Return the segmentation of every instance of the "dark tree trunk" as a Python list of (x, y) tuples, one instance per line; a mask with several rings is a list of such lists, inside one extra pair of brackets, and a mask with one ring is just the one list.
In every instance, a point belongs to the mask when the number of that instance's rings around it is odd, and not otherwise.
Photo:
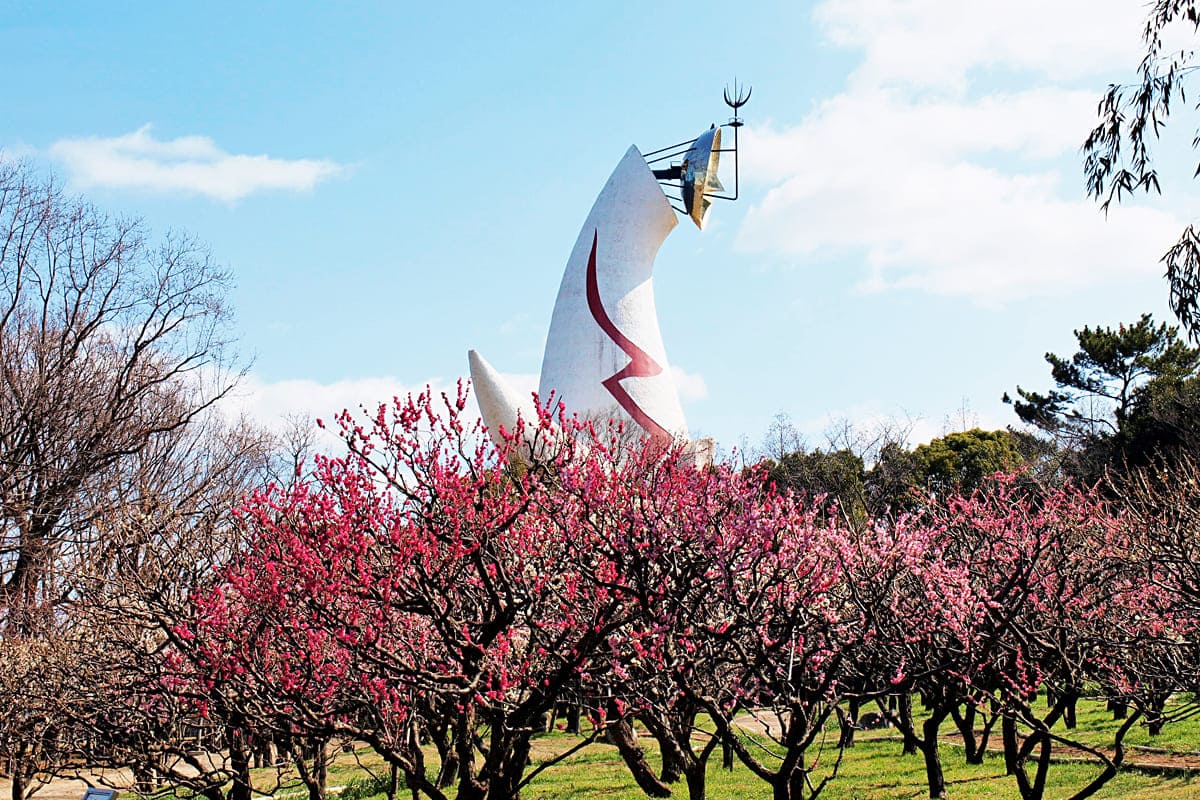
[(521, 736), (511, 747), (510, 756), (505, 763), (500, 764), (488, 783), (490, 791), (488, 793), (489, 800), (520, 800), (520, 785), (526, 766), (529, 761), (530, 741), (528, 736)]
[(519, 731), (498, 732), (494, 729), (487, 755), (478, 775), (462, 774), (459, 779), (457, 800), (519, 800), (521, 782), (529, 762), (530, 746), (530, 734)]
[(1044, 734), (1039, 734), (1040, 738), (1038, 745), (1038, 756), (1036, 764), (1036, 772), (1033, 790), (1025, 800), (1040, 800), (1044, 797), (1047, 777), (1050, 764), (1051, 748), (1051, 740)]
[(1112, 712), (1114, 721), (1125, 719), (1128, 715), (1129, 703), (1123, 698), (1111, 697), (1107, 703), (1107, 709)]
[(231, 770), (234, 776), (233, 784), (228, 793), (228, 800), (251, 800), (253, 791), (250, 773), (250, 758), (244, 734), (241, 730), (231, 727), (227, 731), (227, 739)]
[[(921, 736), (918, 737), (912, 713), (910, 694), (903, 694), (899, 703), (899, 714), (894, 720), (903, 737), (905, 754), (920, 752), (924, 760), (930, 798), (944, 798), (946, 794), (946, 785), (939, 752), (939, 731), (941, 725), (950, 713), (950, 708), (940, 704), (935, 697), (929, 696), (924, 699), (931, 711), (930, 715), (922, 724)], [(881, 711), (884, 706), (880, 700)]]
[(996, 724), (1001, 718), (999, 702), (993, 697), (989, 697), (989, 713), (988, 718), (982, 728), (979, 738), (979, 750), (982, 764), (982, 759), (986, 755), (989, 741)]
[(1002, 722), (1002, 740), (1006, 774), (1013, 775), (1017, 772), (1017, 760), (1019, 745), (1015, 720), (1005, 716)]
[(685, 769), (684, 774), (688, 791), (689, 800), (705, 800), (706, 796), (706, 773), (705, 764), (701, 764)]
[(567, 707), (566, 718), (566, 732), (572, 734), (579, 735), (581, 732), (581, 713), (579, 705), (571, 705)]
[(648, 713), (638, 716), (638, 721), (642, 722), (657, 743), (662, 763), (659, 779), (664, 784), (677, 783), (695, 757), (690, 745), (690, 739), (695, 715), (684, 708), (676, 707), (660, 714)]
[(325, 755), (325, 746), (323, 742), (317, 751), (314, 766), (314, 773), (315, 779), (310, 787), (310, 800), (325, 800), (328, 781), (328, 762)]
[(131, 771), (135, 778), (135, 792), (141, 795), (145, 795), (150, 794), (153, 790), (153, 779), (151, 771), (139, 766), (134, 766)]
[(434, 782), (438, 788), (446, 788), (453, 785), (458, 776), (459, 759), (455, 744), (451, 736), (451, 729), (449, 725), (438, 725), (428, 730), (428, 737), (433, 743), (438, 754), (440, 765), (438, 774)]
[(921, 748), (924, 757), (930, 800), (939, 800), (946, 797), (946, 786), (944, 774), (940, 758), (939, 741), (939, 729), (948, 712), (944, 709), (935, 707), (930, 716), (923, 724), (923, 740)]
[(806, 793), (806, 772), (803, 753), (785, 756), (779, 771), (772, 782), (772, 800), (804, 800)]
[(389, 778), (386, 790), (386, 800), (396, 800), (398, 794), (400, 771), (398, 765), (391, 764)]
[[(287, 749), (300, 779), (308, 791), (309, 800), (325, 800), (327, 785), (327, 739), (304, 739), (298, 740), (293, 738), (287, 741)], [(252, 752), (255, 749), (253, 739), (247, 742)]]
[[(1022, 742), (1017, 732), (1015, 720), (1005, 717), (1002, 727), (1006, 768), (1015, 778), (1022, 800), (1043, 800), (1051, 755), (1051, 740), (1044, 732), (1035, 730)], [(1034, 774), (1032, 780), (1026, 766), (1029, 756), (1037, 748)]]
[(458, 793), (456, 800), (487, 800), (488, 796), (487, 785), (475, 779), (464, 779), (459, 785)]
[(1030, 784), (1023, 763), (1019, 768), (1017, 774), (1022, 794), (1023, 800), (1043, 800), (1051, 755), (1051, 741), (1045, 734), (1038, 732), (1033, 734), (1037, 741), (1037, 756), (1034, 780)]
[(637, 743), (631, 723), (625, 718), (610, 725), (607, 736), (615, 746), (639, 787), (644, 793), (651, 797), (670, 797), (671, 789), (656, 777), (646, 760), (644, 751)]
[(1169, 694), (1154, 693), (1148, 698), (1146, 717), (1149, 735), (1152, 736), (1157, 736), (1161, 734), (1165, 722), (1164, 711), (1166, 703), (1169, 698)]
[(956, 727), (963, 739), (966, 764), (982, 764), (984, 760), (984, 746), (976, 735), (975, 730), (975, 722), (977, 714), (976, 706), (968, 702), (961, 711), (957, 706), (951, 710), (951, 715)]
[(660, 774), (660, 781), (665, 784), (672, 784), (678, 782), (686, 769), (686, 758), (679, 746), (670, 736), (655, 737), (658, 741), (662, 762), (662, 768)]
[(452, 749), (447, 751), (446, 755), (442, 763), (436, 783), (438, 788), (446, 788), (452, 786), (458, 778), (459, 768), (459, 759), (456, 752)]
[(917, 740), (913, 732), (914, 728), (911, 693), (902, 693), (898, 699), (898, 711), (899, 725), (903, 738), (902, 754), (908, 755), (917, 753), (919, 749)]
[(843, 748), (849, 748), (854, 746), (856, 727), (860, 712), (860, 702), (856, 699), (849, 701), (847, 712), (841, 720), (841, 733), (839, 745)]
[(326, 800), (326, 786), (324, 777), (320, 777), (309, 783), (307, 787), (308, 791), (308, 800)]

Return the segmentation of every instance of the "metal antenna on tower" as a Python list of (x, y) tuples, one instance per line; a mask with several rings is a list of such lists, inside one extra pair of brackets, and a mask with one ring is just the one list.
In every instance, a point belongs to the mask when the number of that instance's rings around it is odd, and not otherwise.
[(738, 129), (744, 125), (743, 121), (739, 114), (739, 109), (747, 103), (752, 94), (752, 87), (744, 87), (738, 84), (736, 76), (733, 82), (733, 91), (731, 96), (729, 86), (725, 87), (723, 95), (725, 103), (729, 106), (733, 114), (726, 125), (733, 128), (734, 134), (734, 145), (733, 149), (735, 170), (735, 193), (730, 199), (737, 199), (740, 188), (739, 161), (738, 156)]
[[(684, 203), (682, 208), (675, 208), (692, 219), (698, 227), (702, 227), (713, 199), (737, 200), (740, 192), (740, 171), (738, 141), (738, 129), (744, 124), (738, 110), (746, 104), (752, 94), (752, 87), (741, 86), (735, 78), (732, 89), (725, 87), (723, 95), (725, 103), (732, 109), (734, 115), (721, 127), (713, 126), (697, 138), (646, 153), (645, 158), (650, 165), (682, 156), (682, 162), (652, 171), (664, 188), (678, 190), (681, 196), (667, 195), (669, 199)], [(732, 195), (721, 194), (725, 189), (718, 177), (719, 154), (732, 152), (734, 157), (735, 189)], [(721, 148), (721, 130), (727, 127), (733, 128), (734, 148)]]
[(739, 85), (735, 76), (733, 84), (733, 92), (731, 97), (729, 86), (725, 87), (724, 94), (724, 102), (733, 110), (734, 115), (729, 121), (728, 125), (732, 127), (740, 127), (744, 124), (741, 119), (737, 114), (738, 110), (748, 102), (752, 93), (752, 87), (744, 87)]

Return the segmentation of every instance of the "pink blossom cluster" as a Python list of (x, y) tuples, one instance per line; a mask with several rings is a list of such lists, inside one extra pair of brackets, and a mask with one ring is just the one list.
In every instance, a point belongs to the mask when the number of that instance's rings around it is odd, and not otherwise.
[[(720, 465), (698, 468), (680, 450), (634, 442), (620, 426), (583, 423), (548, 407), (497, 447), (463, 416), (468, 396), (463, 388), (453, 397), (424, 392), (381, 406), (372, 415), (337, 418), (349, 455), (318, 458), (305, 480), (253, 494), (238, 512), (246, 548), (193, 596), (193, 617), (175, 628), (173, 692), (181, 681), (221, 695), (223, 708), (292, 735), (351, 735), (367, 742), (401, 770), (413, 791), (432, 797), (513, 797), (542, 767), (529, 768), (530, 740), (565, 703), (583, 709), (596, 735), (636, 717), (690, 781), (703, 781), (704, 764), (719, 741), (783, 796), (812, 790), (819, 758), (810, 757), (832, 718), (852, 727), (847, 708), (917, 694), (942, 718), (977, 711), (1043, 726), (1030, 698), (1048, 688), (1066, 697), (1094, 684), (1115, 695), (1138, 698), (1151, 646), (1181, 635), (1181, 622), (1159, 612), (1170, 599), (1127, 568), (1128, 530), (1092, 491), (1032, 486), (1020, 476), (997, 476), (976, 493), (934, 501), (906, 516), (857, 524), (768, 487), (759, 472)], [(783, 761), (762, 762), (734, 718), (773, 712), (780, 724), (763, 728), (782, 746)], [(698, 726), (717, 733), (698, 743)]]

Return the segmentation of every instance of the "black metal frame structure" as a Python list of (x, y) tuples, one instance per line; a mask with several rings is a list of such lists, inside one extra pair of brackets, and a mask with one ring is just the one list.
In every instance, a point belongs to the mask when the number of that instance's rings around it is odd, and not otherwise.
[[(733, 112), (733, 116), (719, 127), (733, 129), (734, 139), (733, 148), (719, 148), (713, 152), (733, 153), (735, 178), (735, 188), (733, 195), (721, 194), (703, 194), (708, 199), (738, 200), (740, 192), (740, 175), (738, 153), (738, 129), (745, 124), (739, 114), (740, 108), (746, 104), (752, 95), (753, 87), (740, 86), (735, 77), (732, 94), (728, 86), (724, 88), (723, 99)], [(667, 188), (682, 191), (683, 166), (676, 164), (665, 168), (651, 169), (669, 199), (682, 203), (683, 199), (667, 192)], [(649, 165), (655, 164), (685, 155), (699, 137), (648, 152), (643, 155)], [(688, 211), (673, 204), (671, 205), (677, 211), (686, 215)]]

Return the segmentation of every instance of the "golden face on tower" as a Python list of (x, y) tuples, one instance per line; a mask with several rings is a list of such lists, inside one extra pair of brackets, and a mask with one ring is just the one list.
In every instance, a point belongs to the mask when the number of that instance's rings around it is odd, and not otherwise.
[(682, 166), (682, 193), (686, 211), (698, 228), (703, 229), (711, 202), (706, 195), (718, 193), (725, 190), (718, 177), (719, 158), (721, 146), (721, 128), (712, 127), (697, 138), (685, 155)]

